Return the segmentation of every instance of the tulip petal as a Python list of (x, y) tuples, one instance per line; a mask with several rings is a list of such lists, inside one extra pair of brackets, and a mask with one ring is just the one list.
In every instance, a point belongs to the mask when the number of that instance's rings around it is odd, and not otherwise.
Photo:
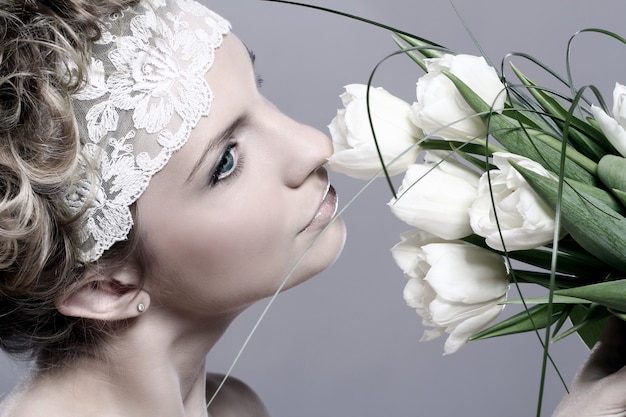
[(494, 305), (479, 314), (468, 319), (455, 328), (446, 341), (444, 345), (444, 355), (455, 353), (460, 348), (467, 343), (471, 335), (477, 332), (486, 326), (492, 321), (501, 313), (503, 306)]
[[(345, 109), (340, 109), (328, 127), (333, 141), (334, 153), (328, 160), (329, 167), (333, 170), (360, 179), (368, 180), (378, 175), (383, 175), (383, 168), (381, 164), (381, 155), (389, 175), (395, 175), (405, 171), (407, 166), (415, 162), (420, 151), (417, 141), (423, 135), (422, 131), (413, 124), (409, 117), (410, 105), (381, 88), (369, 88), (369, 110), (368, 114), (367, 86), (359, 84), (352, 84), (345, 87), (345, 92), (340, 96)], [(372, 131), (372, 125), (376, 134), (376, 142)]]
[(503, 279), (506, 275), (506, 266), (501, 256), (496, 253), (465, 243), (432, 243), (422, 247), (426, 260), (431, 266), (425, 279), (440, 297), (453, 302), (480, 303), (501, 297), (508, 290), (508, 279)]
[(509, 282), (507, 271), (501, 256), (493, 252), (465, 242), (457, 241), (446, 241), (422, 230), (416, 230), (401, 234), (401, 242), (392, 249), (393, 257), (409, 279), (404, 289), (404, 297), (408, 306), (413, 307), (422, 318), (422, 324), (427, 327), (422, 338), (423, 341), (431, 340), (445, 333), (450, 335), (446, 343), (445, 354), (451, 353), (465, 344), (470, 336), (493, 320), (503, 308), (501, 304), (506, 298)]
[(595, 120), (597, 121), (600, 128), (609, 141), (622, 156), (626, 156), (626, 132), (623, 127), (619, 125), (617, 121), (604, 112), (601, 108), (592, 105), (590, 109)]
[[(400, 219), (410, 225), (429, 232), (444, 239), (457, 239), (467, 236), (472, 233), (469, 218), (468, 209), (476, 197), (476, 185), (478, 181), (478, 174), (458, 162), (452, 155), (444, 153), (426, 152), (424, 163), (410, 165), (407, 170), (401, 186), (398, 191), (397, 198), (390, 200), (389, 205), (392, 213)], [(447, 192), (440, 192), (443, 188)]]
[(558, 196), (558, 182), (553, 179), (544, 177), (514, 163), (515, 167), (531, 185), (540, 196), (550, 204), (555, 206), (560, 198), (563, 225), (576, 241), (584, 248), (598, 258), (622, 271), (626, 271), (626, 218), (611, 208), (593, 195), (585, 192), (581, 189), (575, 190), (565, 181), (562, 196)]
[(480, 178), (478, 188), (478, 197), (469, 210), (470, 224), (475, 233), (486, 238), (485, 243), (490, 247), (499, 251), (511, 251), (533, 249), (549, 243), (554, 239), (554, 210), (536, 193), (519, 172), (512, 167), (511, 163), (521, 164), (526, 168), (544, 176), (552, 175), (539, 164), (524, 157), (510, 153), (496, 152), (493, 156), (494, 164), (500, 169), (488, 171)]
[(467, 83), (482, 99), (494, 104), (495, 111), (501, 111), (503, 107), (505, 96), (502, 92), (504, 87), (494, 69), (488, 65), (484, 58), (470, 55), (458, 55), (444, 54), (441, 58), (428, 59), (424, 61), (427, 67), (427, 73), (419, 79), (416, 88), (416, 96), (417, 100), (412, 109), (412, 117), (416, 124), (421, 127), (425, 134), (438, 136), (450, 140), (466, 141), (471, 139), (484, 137), (486, 133), (486, 126), (482, 120), (460, 95), (453, 83), (443, 74), (450, 71)]

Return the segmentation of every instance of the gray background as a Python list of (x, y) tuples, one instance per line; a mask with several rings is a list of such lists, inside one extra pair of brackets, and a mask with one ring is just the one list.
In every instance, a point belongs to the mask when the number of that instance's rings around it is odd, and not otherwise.
[[(403, 277), (387, 253), (407, 226), (395, 219), (385, 206), (390, 194), (383, 180), (371, 186), (344, 216), (350, 234), (342, 257), (330, 270), (302, 285), (279, 296), (233, 372), (257, 389), (274, 416), (318, 417), (322, 415), (371, 417), (386, 416), (535, 416), (542, 349), (533, 333), (471, 343), (452, 356), (442, 356), (443, 338), (427, 343), (418, 343), (423, 329), (417, 316), (402, 302)], [(377, 61), (395, 49), (388, 32), (343, 18), (302, 8), (253, 0), (204, 0), (209, 5), (232, 21), (235, 32), (256, 52), (258, 69), (265, 80), (263, 92), (290, 116), (324, 130), (340, 105), (338, 97), (344, 84), (365, 82)], [(626, 4), (620, 1), (540, 0), (515, 1), (476, 0), (458, 2), (458, 9), (487, 54), (497, 65), (508, 52), (523, 51), (534, 55), (564, 74), (566, 41), (577, 30), (588, 27), (603, 27), (620, 33)], [(462, 53), (478, 53), (447, 0), (317, 0), (309, 3), (335, 8), (380, 21), (437, 41)], [(574, 77), (578, 85), (593, 83), (601, 88), (609, 102), (615, 80), (626, 82), (623, 72), (626, 48), (616, 42), (594, 35), (579, 37), (573, 50)], [(262, 302), (242, 315), (208, 358), (209, 368), (218, 371), (225, 371), (266, 303)], [(405, 57), (397, 57), (386, 64), (373, 82), (412, 102), (415, 82), (420, 73)], [(575, 336), (553, 345), (551, 352), (568, 382), (588, 351)], [(0, 393), (9, 391), (25, 367), (0, 356)], [(564, 392), (553, 371), (548, 372), (544, 414), (548, 416)], [(364, 183), (335, 174), (334, 181), (344, 204), (358, 192)], [(507, 315), (517, 311), (507, 308)]]

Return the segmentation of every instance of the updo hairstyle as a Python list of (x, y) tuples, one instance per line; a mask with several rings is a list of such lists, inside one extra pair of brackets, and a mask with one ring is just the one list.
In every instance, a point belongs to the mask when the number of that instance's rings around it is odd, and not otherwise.
[(99, 18), (121, 10), (136, 1), (128, 0), (0, 0), (0, 347), (11, 354), (38, 358), (42, 366), (52, 365), (60, 359), (85, 351), (102, 337), (103, 324), (88, 320), (62, 316), (53, 303), (82, 276), (85, 266), (80, 264), (75, 243), (76, 215), (71, 214), (64, 203), (63, 191), (75, 173), (81, 146), (70, 97), (82, 84), (90, 58), (90, 45), (100, 36)]

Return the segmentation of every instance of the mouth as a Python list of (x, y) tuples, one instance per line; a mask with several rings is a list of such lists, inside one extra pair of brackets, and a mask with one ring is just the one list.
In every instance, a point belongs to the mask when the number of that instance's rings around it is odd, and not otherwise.
[(310, 221), (301, 231), (301, 233), (311, 230), (317, 230), (322, 228), (328, 224), (336, 214), (338, 206), (338, 196), (333, 186), (328, 182), (320, 204), (315, 214)]

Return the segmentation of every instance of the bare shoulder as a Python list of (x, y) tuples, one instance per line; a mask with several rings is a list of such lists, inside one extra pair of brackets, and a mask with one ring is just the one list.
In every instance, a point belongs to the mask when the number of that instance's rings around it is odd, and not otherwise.
[[(240, 379), (230, 376), (226, 381), (210, 407), (209, 411), (213, 417), (269, 417), (269, 413), (260, 398), (253, 389)], [(213, 373), (207, 373), (206, 378), (206, 390), (207, 400), (211, 398), (223, 379), (224, 375)]]
[(53, 416), (49, 407), (48, 409), (37, 401), (29, 401), (22, 392), (15, 392), (8, 395), (0, 404), (0, 417), (30, 417), (40, 415)]

